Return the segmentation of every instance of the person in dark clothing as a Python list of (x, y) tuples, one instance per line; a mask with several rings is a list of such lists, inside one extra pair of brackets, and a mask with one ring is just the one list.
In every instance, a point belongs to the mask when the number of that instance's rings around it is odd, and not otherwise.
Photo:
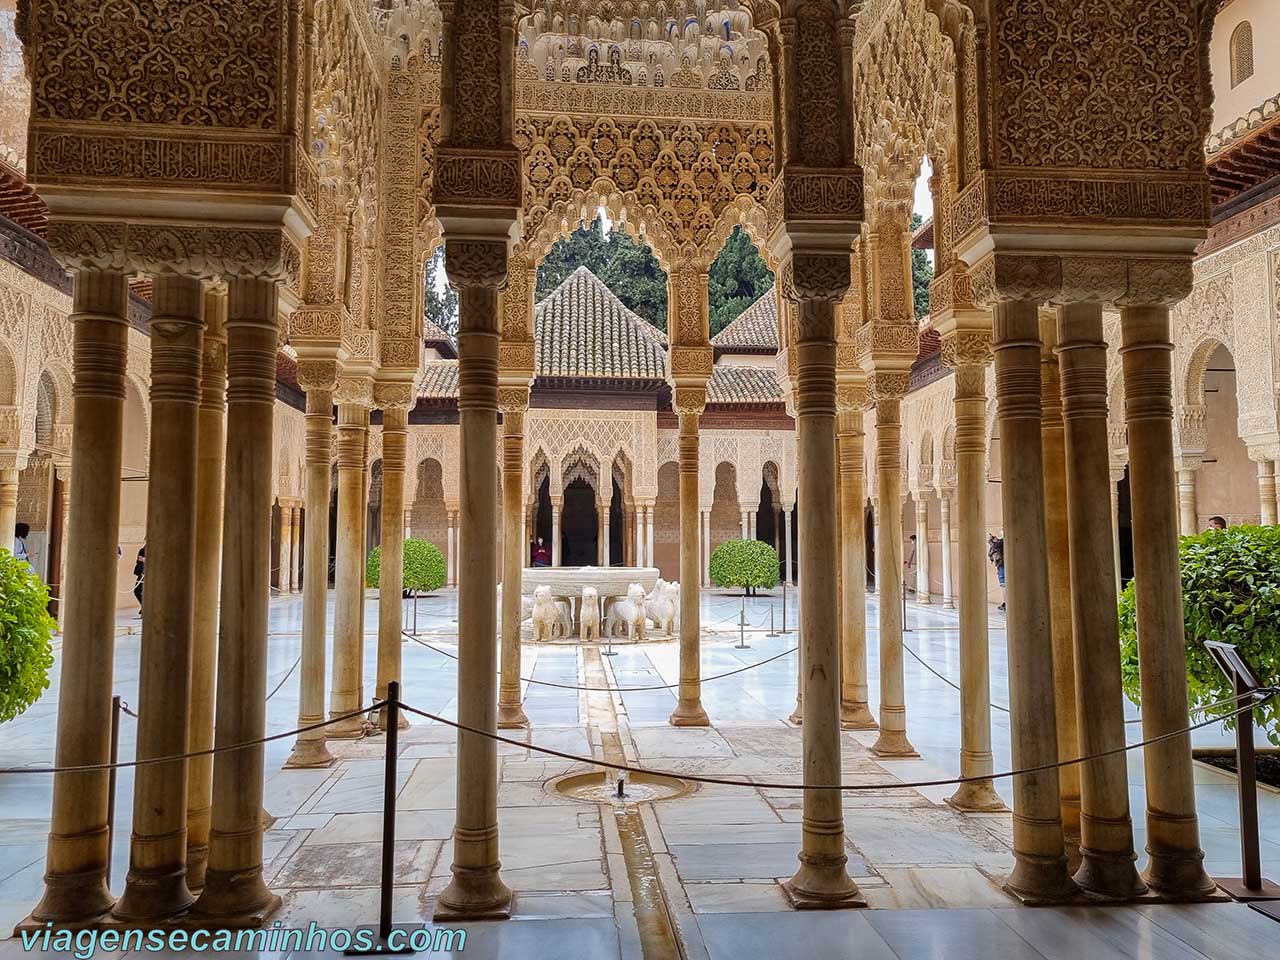
[(532, 562), (532, 566), (539, 567), (543, 567), (550, 566), (551, 557), (549, 551), (541, 537), (538, 537), (532, 545), (531, 556)]
[(138, 616), (142, 616), (143, 589), (145, 577), (145, 567), (146, 563), (145, 554), (145, 544), (143, 544), (138, 551), (133, 572), (135, 579), (135, 584), (133, 588), (134, 595), (139, 605)]
[[(997, 575), (1000, 586), (1004, 589), (1005, 581), (1004, 542), (1002, 537), (998, 537), (989, 534), (988, 542), (989, 546), (988, 553), (989, 560), (996, 568)], [(1006, 603), (1003, 599), (998, 608), (1002, 611), (1006, 609)]]

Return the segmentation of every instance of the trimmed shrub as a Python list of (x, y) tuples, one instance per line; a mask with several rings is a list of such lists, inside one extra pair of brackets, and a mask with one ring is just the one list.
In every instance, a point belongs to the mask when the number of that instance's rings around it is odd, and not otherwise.
[[(441, 551), (432, 542), (416, 539), (405, 539), (403, 547), (403, 589), (428, 593), (439, 588), (445, 583), (445, 560)], [(366, 564), (366, 582), (369, 587), (379, 586), (381, 552), (378, 546), (368, 556)]]
[(0, 549), (0, 722), (13, 720), (36, 702), (49, 685), (48, 673), (52, 665), (51, 639), (57, 624), (47, 611), (49, 600), (48, 590), (26, 563), (15, 558), (8, 550)]
[(709, 565), (710, 579), (720, 587), (773, 588), (779, 581), (779, 560), (777, 552), (766, 542), (755, 540), (730, 540), (719, 545), (712, 553)]
[[(1224, 530), (1214, 530), (1180, 539), (1180, 553), (1189, 695), (1192, 708), (1233, 698), (1234, 688), (1203, 645), (1208, 640), (1232, 643), (1265, 683), (1274, 683), (1280, 674), (1280, 526), (1239, 526)], [(1122, 593), (1119, 605), (1123, 689), (1135, 703), (1139, 702), (1138, 645), (1134, 588), (1132, 581)], [(1275, 698), (1255, 711), (1255, 721), (1273, 744), (1280, 745), (1280, 702)], [(1205, 713), (1227, 715), (1234, 709), (1229, 703)], [(1233, 729), (1235, 716), (1225, 718), (1227, 726)]]

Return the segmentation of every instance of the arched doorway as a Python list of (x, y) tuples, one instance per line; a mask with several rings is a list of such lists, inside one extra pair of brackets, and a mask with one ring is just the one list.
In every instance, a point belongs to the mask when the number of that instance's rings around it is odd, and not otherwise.
[(562, 546), (561, 550), (562, 566), (584, 566), (597, 564), (599, 554), (599, 524), (595, 491), (585, 478), (577, 477), (564, 487), (563, 514), (561, 528)]

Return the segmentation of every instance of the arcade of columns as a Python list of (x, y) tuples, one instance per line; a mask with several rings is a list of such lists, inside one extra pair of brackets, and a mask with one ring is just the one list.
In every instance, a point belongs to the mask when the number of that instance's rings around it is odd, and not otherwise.
[[(707, 725), (699, 692), (699, 426), (713, 359), (707, 332), (707, 268), (725, 234), (741, 222), (767, 247), (785, 298), (777, 368), (796, 418), (804, 783), (802, 851), (786, 893), (798, 908), (859, 904), (845, 861), (840, 782), (840, 725), (869, 726), (860, 568), (861, 438), (875, 413), (874, 492), (885, 506), (900, 500), (902, 408), (918, 337), (911, 309), (908, 220), (916, 157), (933, 159), (938, 239), (933, 318), (954, 376), (956, 527), (959, 544), (964, 784), (951, 801), (962, 810), (992, 808), (982, 487), (989, 371), (993, 361), (1006, 538), (1013, 766), (1024, 769), (1124, 744), (1119, 669), (1113, 587), (1105, 306), (1118, 308), (1140, 633), (1144, 737), (1178, 731), (1188, 720), (1178, 573), (1170, 309), (1192, 289), (1192, 251), (1209, 223), (1203, 147), (1209, 83), (1202, 56), (1215, 4), (1112, 0), (1057, 18), (1064, 0), (1036, 0), (1013, 11), (953, 0), (753, 6), (762, 54), (749, 80), (700, 93), (606, 85), (598, 102), (568, 81), (534, 79), (516, 41), (518, 9), (497, 0), (366, 9), (351, 1), (201, 5), (200, 14), (91, 45), (108, 16), (87, 0), (46, 0), (23, 26), (33, 85), (30, 176), (50, 206), (49, 246), (73, 275), (74, 372), (67, 579), (57, 765), (100, 764), (108, 758), (119, 488), (99, 479), (119, 475), (130, 275), (151, 277), (150, 463), (147, 608), (142, 637), (138, 760), (252, 741), (264, 736), (275, 355), (287, 336), (306, 395), (306, 513), (325, 515), (333, 446), (338, 462), (338, 533), (332, 692), (325, 704), (325, 577), (305, 576), (301, 724), (336, 723), (300, 735), (291, 764), (326, 764), (325, 738), (364, 735), (360, 577), (371, 411), (382, 412), (383, 556), (377, 691), (398, 676), (406, 416), (421, 363), (420, 264), (441, 235), (459, 303), (459, 722), (482, 731), (517, 722), (518, 592), (494, 601), (500, 569), (516, 569), (524, 425), (534, 364), (531, 322), (534, 265), (558, 234), (604, 205), (652, 244), (672, 279), (669, 372), (679, 429), (681, 572), (680, 691), (672, 725)], [(259, 924), (280, 901), (263, 883), (261, 746), (217, 753), (211, 761), (138, 767), (129, 874), (119, 901), (106, 889), (107, 772), (74, 770), (56, 775), (45, 892), (30, 922)], [(1014, 894), (1031, 903), (1077, 896), (1203, 898), (1214, 889), (1201, 864), (1188, 738), (1174, 736), (1146, 750), (1148, 872), (1137, 875), (1123, 755), (1091, 761), (1074, 778), (1049, 767), (1014, 778)], [(452, 883), (437, 898), (437, 918), (504, 917), (512, 897), (499, 872), (495, 741), (460, 733)], [(910, 756), (902, 678), (901, 529), (881, 525), (879, 756)], [(182, 83), (157, 98), (132, 69), (198, 31)], [(1115, 68), (1089, 80), (1090, 111), (1077, 110), (1080, 48)], [(306, 524), (306, 555), (328, 556), (326, 524)], [(675, 119), (690, 101), (737, 120)], [(244, 82), (231, 90), (219, 78), (233, 59)]]

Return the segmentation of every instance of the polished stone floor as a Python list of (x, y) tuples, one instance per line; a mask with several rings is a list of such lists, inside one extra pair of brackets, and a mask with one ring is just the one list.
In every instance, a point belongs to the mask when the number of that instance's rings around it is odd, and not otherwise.
[[(843, 734), (844, 781), (877, 788), (844, 795), (849, 867), (872, 910), (799, 915), (787, 907), (776, 881), (794, 872), (800, 839), (801, 792), (773, 787), (706, 785), (674, 799), (639, 806), (639, 820), (618, 815), (617, 808), (566, 798), (545, 786), (550, 779), (586, 767), (514, 744), (499, 744), (502, 876), (516, 892), (514, 923), (472, 925), (464, 956), (638, 957), (656, 955), (635, 921), (636, 897), (658, 899), (687, 956), (714, 959), (750, 952), (768, 957), (958, 958), (1253, 958), (1271, 955), (1280, 926), (1239, 904), (1035, 910), (1017, 907), (998, 887), (1012, 862), (1010, 814), (959, 814), (942, 803), (952, 787), (906, 789), (896, 784), (957, 775), (959, 693), (909, 655), (905, 667), (909, 736), (922, 756), (919, 760), (877, 761), (869, 751), (874, 731)], [(799, 782), (801, 730), (785, 720), (795, 704), (795, 596), (788, 597), (788, 633), (769, 635), (770, 617), (781, 628), (780, 596), (743, 599), (714, 591), (703, 599), (703, 677), (711, 677), (785, 653), (763, 666), (704, 683), (702, 695), (712, 727), (675, 729), (665, 722), (675, 702), (673, 690), (626, 690), (676, 682), (678, 650), (672, 641), (615, 647), (614, 656), (575, 646), (524, 646), (522, 673), (530, 731), (513, 737), (578, 756), (602, 758), (610, 744), (635, 765), (678, 773), (742, 776), (781, 783)], [(375, 919), (383, 783), (383, 737), (333, 744), (339, 761), (326, 770), (282, 770), (292, 738), (267, 745), (266, 808), (276, 821), (267, 835), (268, 880), (284, 897), (284, 924), (358, 925)], [(417, 718), (400, 737), (395, 916), (404, 923), (427, 918), (448, 877), (455, 788), (455, 735), (449, 727)], [(47, 775), (0, 776), (0, 933), (24, 916), (40, 893), (50, 800)], [(446, 592), (418, 601), (416, 626), (422, 642), (404, 644), (404, 700), (423, 711), (456, 718), (456, 599)], [(296, 725), (301, 604), (296, 596), (272, 600), (267, 733), (287, 732)], [(1197, 795), (1209, 871), (1220, 876), (1239, 875), (1235, 780), (1197, 764)], [(52, 689), (28, 714), (0, 728), (0, 766), (52, 763), (57, 663)], [(906, 645), (943, 677), (959, 679), (956, 614), (912, 603)], [(115, 689), (132, 704), (137, 691), (138, 621), (125, 616), (116, 641)], [(1260, 791), (1264, 868), (1280, 878), (1280, 793)], [(120, 890), (127, 867), (132, 774), (120, 771), (113, 889)], [(992, 611), (992, 700), (1008, 703), (1002, 614)], [(1128, 767), (1139, 851), (1143, 845), (1143, 769), (1139, 750)], [(1010, 768), (1008, 715), (994, 710), (996, 770)], [(367, 609), (365, 678), (375, 676), (376, 601)], [(133, 756), (133, 720), (123, 720), (121, 758)], [(1219, 729), (1196, 733), (1197, 744), (1228, 743)], [(876, 708), (877, 644), (871, 636), (872, 709)], [(612, 694), (565, 688), (611, 686)], [(1140, 725), (1130, 724), (1130, 742), (1141, 740)], [(875, 596), (869, 600), (869, 624), (876, 621)], [(1007, 803), (1009, 780), (996, 783)]]

